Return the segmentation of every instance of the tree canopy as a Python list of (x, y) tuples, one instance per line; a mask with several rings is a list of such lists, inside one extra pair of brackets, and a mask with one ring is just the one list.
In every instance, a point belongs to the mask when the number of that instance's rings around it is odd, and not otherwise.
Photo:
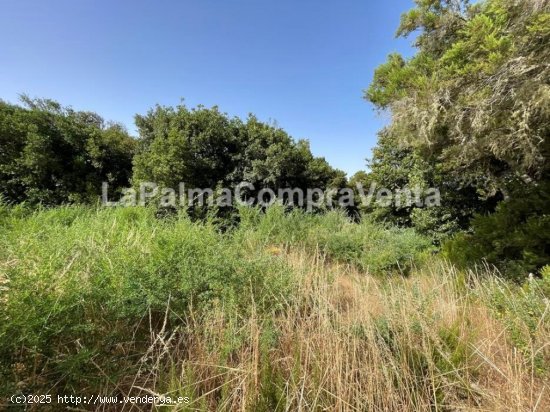
[(0, 101), (0, 196), (9, 202), (27, 202), (35, 204), (54, 205), (71, 202), (84, 202), (96, 200), (101, 192), (101, 182), (109, 182), (114, 189), (128, 185), (131, 175), (131, 165), (135, 146), (135, 142), (121, 125), (107, 122), (94, 112), (76, 111), (51, 100), (43, 99), (32, 99), (22, 96), (23, 106), (15, 105)]
[[(485, 251), (482, 258), (492, 256), (491, 263), (509, 260), (523, 273), (540, 268), (550, 254), (543, 238), (532, 235), (538, 230), (549, 231), (548, 209), (541, 200), (547, 198), (550, 142), (550, 4), (548, 0), (488, 0), (471, 4), (465, 0), (415, 0), (416, 7), (403, 15), (397, 32), (398, 36), (415, 35), (416, 54), (408, 59), (393, 53), (376, 71), (373, 81), (364, 96), (380, 110), (391, 112), (391, 123), (382, 131), (370, 163), (371, 171), (367, 177), (391, 185), (409, 185), (416, 184), (441, 187), (442, 207), (436, 210), (402, 209), (391, 206), (375, 212), (398, 223), (413, 225), (419, 229), (442, 233), (443, 238), (460, 230), (469, 230), (473, 233), (460, 235), (460, 247), (452, 249), (481, 258), (479, 253), (468, 253), (468, 248)], [(519, 207), (523, 199), (528, 199), (537, 208)], [(510, 234), (495, 237), (491, 233)]]
[[(466, 0), (416, 0), (416, 8), (403, 15), (397, 35), (404, 36), (419, 31), (416, 43), (418, 50), (415, 56), (408, 60), (397, 54), (390, 55), (387, 62), (377, 69), (374, 80), (364, 96), (381, 109), (389, 109), (392, 114), (392, 122), (387, 132), (397, 136), (400, 145), (417, 149), (426, 157), (432, 157), (464, 181), (474, 180), (479, 188), (491, 191), (502, 189), (511, 179), (538, 180), (548, 177), (548, 165), (550, 122), (550, 22), (548, 1), (489, 0), (471, 5)], [(480, 175), (484, 177), (484, 184), (478, 181)]]
[(135, 159), (134, 182), (149, 181), (176, 189), (181, 182), (196, 188), (234, 187), (244, 181), (253, 184), (256, 191), (265, 188), (319, 188), (324, 189), (332, 185), (342, 185), (345, 181), (345, 174), (331, 167), (325, 159), (312, 156), (308, 141), (302, 140), (296, 142), (281, 128), (260, 121), (252, 114), (244, 121), (238, 118), (230, 118), (216, 107), (211, 108), (199, 107), (190, 109), (183, 105), (175, 107), (156, 107), (146, 114), (136, 116), (140, 140), (139, 152)]

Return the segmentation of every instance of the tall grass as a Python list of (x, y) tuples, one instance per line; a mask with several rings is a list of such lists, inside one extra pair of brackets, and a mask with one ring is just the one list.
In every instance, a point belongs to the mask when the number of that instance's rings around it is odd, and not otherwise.
[[(548, 373), (550, 329), (548, 323), (548, 302), (537, 294), (537, 312), (507, 312), (503, 317), (492, 301), (496, 295), (511, 292), (504, 305), (521, 305), (527, 296), (500, 281), (481, 279), (482, 274), (470, 273), (468, 279), (443, 262), (434, 261), (410, 277), (384, 279), (364, 274), (346, 265), (328, 264), (324, 257), (303, 252), (294, 252), (284, 257), (292, 264), (299, 279), (296, 299), (288, 303), (282, 312), (272, 317), (256, 313), (239, 323), (222, 311), (211, 312), (207, 318), (196, 318), (187, 328), (189, 338), (174, 342), (174, 350), (166, 349), (161, 357), (170, 365), (147, 382), (159, 393), (192, 395), (194, 406), (202, 410), (350, 410), (512, 410), (548, 410)], [(525, 351), (516, 345), (509, 322), (513, 322), (529, 341), (530, 351)], [(539, 322), (536, 331), (531, 336), (527, 331), (532, 320)]]
[(244, 209), (239, 228), (222, 235), (213, 224), (193, 223), (183, 215), (160, 220), (148, 209), (99, 210), (73, 207), (46, 211), (0, 210), (0, 397), (17, 393), (41, 393), (127, 395), (154, 394), (191, 397), (191, 404), (181, 405), (175, 410), (374, 410), (549, 410), (547, 381), (550, 376), (549, 278), (532, 280), (522, 287), (501, 281), (489, 268), (474, 272), (461, 272), (430, 254), (429, 244), (413, 232), (381, 227), (369, 222), (354, 226), (339, 214), (319, 216), (270, 210), (265, 214)]
[(18, 386), (30, 389), (57, 382), (68, 388), (96, 389), (109, 382), (122, 380), (146, 346), (150, 331), (162, 326), (168, 306), (168, 329), (173, 330), (184, 323), (183, 318), (192, 307), (202, 310), (221, 302), (227, 309), (246, 314), (253, 298), (259, 307), (276, 308), (280, 303), (280, 297), (286, 295), (292, 279), (289, 267), (280, 259), (270, 255), (236, 247), (231, 237), (220, 235), (213, 226), (194, 224), (183, 216), (170, 221), (157, 220), (150, 209), (97, 210), (82, 208), (61, 208), (37, 213), (21, 218), (17, 214), (4, 219), (0, 243), (3, 257), (0, 263), (0, 275), (4, 284), (2, 294), (3, 305), (0, 310), (0, 348), (2, 380), (8, 384), (4, 388), (9, 394)]

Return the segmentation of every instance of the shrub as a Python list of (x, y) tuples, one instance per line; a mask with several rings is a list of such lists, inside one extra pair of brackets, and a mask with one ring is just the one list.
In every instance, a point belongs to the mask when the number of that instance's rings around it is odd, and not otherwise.
[(466, 233), (460, 234), (443, 246), (444, 254), (454, 262), (462, 266), (483, 261), (498, 266), (502, 271), (504, 275), (519, 282), (523, 281), (530, 272), (537, 273), (542, 267), (550, 262), (550, 184), (542, 184), (522, 195), (513, 196), (508, 200), (499, 204), (495, 213), (488, 215), (479, 215), (474, 218), (472, 224), (472, 233)]
[(276, 205), (269, 208), (264, 215), (257, 209), (242, 209), (240, 236), (247, 238), (255, 238), (264, 244), (278, 244), (303, 247), (312, 252), (319, 250), (332, 259), (354, 265), (363, 270), (367, 270), (373, 273), (387, 273), (395, 271), (407, 272), (413, 264), (421, 262), (426, 254), (433, 250), (429, 239), (416, 233), (413, 229), (404, 229), (383, 225), (364, 218), (361, 223), (354, 223), (341, 211), (331, 211), (324, 214), (311, 214), (296, 209), (286, 214), (283, 207)]

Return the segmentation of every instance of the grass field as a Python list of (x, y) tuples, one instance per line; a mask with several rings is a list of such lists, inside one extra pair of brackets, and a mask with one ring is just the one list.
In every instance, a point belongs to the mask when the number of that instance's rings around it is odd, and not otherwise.
[(355, 225), (339, 214), (314, 215), (271, 208), (264, 214), (254, 209), (241, 209), (239, 226), (223, 233), (214, 222), (196, 223), (181, 215), (159, 218), (148, 208), (105, 209), (70, 207), (35, 211), (21, 207), (0, 207), (0, 398), (19, 393), (130, 395), (152, 394), (189, 397), (191, 402), (169, 410), (314, 410), (371, 411), (386, 410), (549, 410), (550, 346), (550, 272), (523, 285), (506, 283), (489, 267), (466, 272), (457, 270), (436, 254), (429, 241), (413, 231), (386, 227), (367, 221)]

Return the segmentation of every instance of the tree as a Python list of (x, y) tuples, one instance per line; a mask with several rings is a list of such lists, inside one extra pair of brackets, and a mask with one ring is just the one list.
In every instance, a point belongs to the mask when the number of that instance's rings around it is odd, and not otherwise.
[(144, 116), (136, 115), (136, 124), (138, 128), (140, 148), (134, 160), (134, 182), (148, 181), (176, 189), (181, 181), (189, 186), (199, 188), (214, 188), (219, 182), (223, 182), (235, 168), (236, 156), (239, 152), (237, 137), (241, 122), (237, 119), (230, 119), (216, 107), (209, 109), (202, 107), (190, 110), (183, 105), (175, 108), (158, 106)]
[(393, 119), (388, 131), (398, 136), (401, 145), (418, 149), (433, 157), (465, 182), (478, 180), (479, 176), (486, 176), (483, 186), (477, 181), (478, 188), (488, 193), (504, 190), (509, 181), (519, 179), (534, 181), (547, 178), (550, 124), (550, 72), (547, 62), (550, 58), (549, 2), (490, 0), (470, 6), (467, 1), (417, 0), (417, 7), (404, 15), (398, 33), (405, 36), (415, 31), (421, 31), (417, 41), (418, 53), (408, 61), (398, 55), (391, 55), (386, 63), (377, 69), (374, 80), (366, 93), (366, 98), (382, 109), (390, 109)]
[(319, 188), (324, 189), (345, 179), (344, 173), (334, 169), (322, 158), (313, 157), (307, 141), (301, 140), (296, 142), (282, 129), (259, 121), (255, 116), (251, 115), (244, 121), (237, 118), (230, 118), (216, 107), (210, 109), (200, 106), (189, 110), (184, 104), (174, 108), (158, 106), (143, 116), (135, 116), (140, 136), (140, 150), (135, 159), (134, 183), (148, 181), (175, 189), (181, 183), (194, 188), (212, 188), (221, 187), (234, 188), (241, 182), (251, 183), (255, 189), (248, 195), (255, 196), (263, 187), (276, 191), (280, 188)]
[(23, 107), (0, 101), (0, 194), (8, 202), (28, 202), (32, 204), (56, 205), (61, 203), (93, 201), (101, 195), (102, 182), (108, 182), (115, 190), (128, 184), (131, 174), (131, 164), (135, 143), (122, 126), (112, 123), (107, 123), (97, 114), (90, 112), (82, 112), (67, 108), (52, 100), (32, 99), (22, 96)]
[[(420, 228), (428, 222), (435, 226), (454, 221), (459, 224), (449, 227), (450, 232), (467, 228), (469, 219), (477, 213), (472, 235), (486, 233), (489, 225), (508, 225), (493, 231), (512, 232), (511, 224), (526, 224), (524, 220), (489, 218), (487, 225), (479, 223), (484, 216), (493, 211), (499, 199), (506, 203), (498, 207), (500, 214), (508, 214), (524, 196), (542, 197), (549, 177), (550, 127), (550, 34), (549, 1), (505, 0), (488, 0), (471, 5), (467, 0), (416, 0), (416, 7), (403, 15), (397, 34), (403, 37), (415, 32), (417, 52), (410, 60), (394, 53), (376, 71), (373, 81), (364, 96), (380, 110), (389, 110), (392, 116), (391, 124), (383, 131), (371, 165), (373, 176), (397, 185), (416, 180), (441, 186), (444, 207), (434, 211), (437, 216), (426, 219), (427, 211), (402, 211), (402, 219)], [(533, 221), (543, 222), (545, 218), (541, 207), (529, 215), (529, 224), (534, 227)], [(529, 258), (539, 266), (544, 259)], [(388, 209), (389, 216), (396, 216), (396, 211)], [(512, 259), (523, 259), (519, 252)], [(530, 250), (544, 250), (531, 245)]]
[(369, 213), (379, 220), (405, 227), (415, 227), (420, 233), (428, 235), (438, 244), (459, 231), (468, 229), (470, 220), (475, 214), (492, 212), (500, 199), (498, 195), (486, 198), (478, 193), (475, 186), (464, 184), (430, 158), (426, 158), (411, 148), (404, 147), (395, 141), (395, 136), (386, 129), (380, 132), (377, 146), (373, 150), (373, 156), (368, 161), (370, 172), (354, 176), (350, 182), (360, 182), (367, 191), (373, 183), (377, 190), (384, 188), (395, 194), (418, 190), (425, 195), (432, 188), (439, 190), (442, 201), (440, 206), (428, 208), (415, 202), (407, 203), (404, 195), (394, 197), (389, 205), (381, 205), (373, 201), (369, 207), (363, 208), (363, 213)]

